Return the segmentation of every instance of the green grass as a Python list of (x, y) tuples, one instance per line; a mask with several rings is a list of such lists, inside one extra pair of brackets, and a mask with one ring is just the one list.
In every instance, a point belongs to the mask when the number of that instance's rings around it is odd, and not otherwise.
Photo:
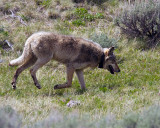
[[(94, 21), (89, 23), (85, 26), (81, 26), (79, 27), (72, 25), (72, 20), (67, 19), (68, 15), (62, 17), (63, 11), (59, 13), (61, 17), (59, 18), (66, 18), (65, 20), (55, 19), (48, 19), (45, 13), (46, 9), (53, 9), (55, 12), (56, 2), (50, 0), (50, 6), (46, 3), (47, 8), (42, 8), (42, 5), (37, 5), (33, 1), (29, 1), (26, 8), (23, 4), (25, 3), (18, 1), (17, 5), (13, 0), (9, 0), (10, 3), (3, 1), (0, 2), (0, 8), (4, 6), (5, 10), (18, 7), (20, 11), (15, 14), (21, 14), (22, 18), (30, 17), (29, 20), (24, 20), (27, 24), (27, 26), (22, 25), (19, 21), (20, 20), (9, 18), (6, 22), (4, 14), (0, 11), (0, 22), (5, 29), (2, 33), (2, 37), (6, 31), (8, 40), (14, 43), (15, 52), (7, 52), (1, 49), (0, 52), (0, 59), (4, 60), (4, 62), (0, 64), (0, 106), (10, 105), (13, 108), (22, 116), (22, 122), (23, 126), (46, 118), (51, 111), (59, 111), (67, 115), (74, 112), (79, 113), (80, 117), (83, 117), (86, 113), (90, 115), (90, 120), (98, 120), (110, 113), (114, 115), (117, 119), (121, 119), (126, 113), (133, 111), (139, 113), (145, 108), (160, 103), (159, 93), (160, 71), (159, 47), (155, 50), (142, 51), (134, 44), (138, 44), (136, 40), (131, 40), (129, 45), (129, 41), (119, 33), (119, 28), (115, 27), (112, 20), (108, 19), (97, 19)], [(16, 90), (12, 90), (11, 85), (12, 78), (17, 68), (8, 66), (9, 61), (18, 57), (21, 53), (26, 39), (33, 33), (39, 31), (51, 31), (56, 33), (73, 35), (79, 37), (88, 38), (92, 33), (99, 32), (104, 33), (110, 37), (118, 39), (118, 47), (115, 51), (121, 72), (114, 75), (110, 74), (108, 71), (96, 68), (97, 69), (86, 69), (84, 73), (87, 89), (84, 93), (81, 89), (76, 76), (74, 76), (72, 88), (59, 90), (53, 90), (54, 85), (65, 82), (66, 78), (65, 67), (62, 65), (54, 61), (48, 63), (37, 72), (37, 77), (42, 87), (39, 91), (35, 86), (30, 75), (29, 70), (26, 70), (19, 76)], [(113, 17), (116, 12), (115, 8), (111, 9), (115, 12), (110, 13), (107, 9), (103, 11), (100, 7), (88, 5), (83, 5), (88, 7), (92, 13), (101, 12), (106, 17), (111, 14)], [(74, 10), (73, 3), (68, 3), (64, 1), (60, 0), (60, 4), (62, 9), (65, 7), (69, 10), (64, 10), (68, 13)], [(80, 101), (80, 105), (69, 109), (66, 105), (69, 100), (76, 100)], [(43, 10), (37, 11), (40, 7)], [(2, 4), (4, 3), (9, 5)]]
[[(119, 54), (117, 50), (118, 58), (123, 57), (124, 59), (123, 63), (119, 64), (121, 71), (119, 74), (112, 75), (107, 71), (99, 69), (91, 70), (87, 69), (85, 72), (85, 78), (87, 89), (88, 90), (82, 93), (76, 76), (74, 77), (73, 84), (72, 88), (57, 91), (53, 90), (54, 85), (56, 84), (65, 82), (65, 68), (62, 64), (57, 67), (58, 64), (54, 62), (50, 62), (45, 66), (38, 71), (37, 76), (42, 86), (42, 90), (38, 90), (34, 85), (28, 70), (24, 71), (19, 77), (17, 85), (17, 90), (12, 90), (10, 83), (16, 68), (7, 67), (7, 63), (1, 64), (0, 69), (1, 73), (0, 78), (0, 82), (1, 88), (0, 92), (1, 98), (1, 105), (10, 105), (23, 115), (25, 119), (23, 123), (30, 122), (30, 118), (33, 118), (33, 120), (38, 120), (43, 118), (47, 116), (53, 108), (66, 113), (74, 111), (78, 111), (82, 115), (86, 113), (91, 114), (92, 118), (95, 119), (105, 116), (108, 112), (114, 114), (118, 118), (120, 118), (130, 111), (134, 111), (138, 112), (145, 107), (148, 107), (154, 104), (159, 103), (159, 96), (160, 70), (159, 72), (160, 67), (158, 58), (160, 53), (156, 51), (152, 52), (153, 51), (142, 52), (138, 50), (133, 52), (131, 48), (128, 52), (124, 51)], [(81, 102), (81, 104), (73, 108), (68, 108), (66, 105), (69, 100), (77, 100)]]

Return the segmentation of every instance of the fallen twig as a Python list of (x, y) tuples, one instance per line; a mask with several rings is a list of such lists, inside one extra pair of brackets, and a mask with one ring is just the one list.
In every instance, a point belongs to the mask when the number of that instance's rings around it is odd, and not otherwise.
[(8, 46), (12, 49), (12, 52), (14, 50), (13, 46), (12, 42), (11, 44), (8, 40), (3, 41), (6, 42)]
[(18, 18), (18, 19), (23, 25), (27, 26), (27, 25), (23, 20), (21, 17), (22, 16), (19, 16), (15, 15), (13, 11), (11, 10), (10, 9), (11, 14), (10, 17), (14, 18)]

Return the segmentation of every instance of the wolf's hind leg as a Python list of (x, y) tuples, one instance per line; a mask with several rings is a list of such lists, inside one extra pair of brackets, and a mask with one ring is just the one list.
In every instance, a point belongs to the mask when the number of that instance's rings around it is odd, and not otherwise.
[(38, 58), (38, 60), (36, 62), (30, 70), (31, 75), (33, 79), (35, 86), (39, 89), (41, 89), (41, 86), (38, 81), (36, 75), (37, 70), (51, 60), (52, 57), (45, 57), (41, 58)]
[(83, 70), (76, 70), (76, 72), (79, 82), (81, 86), (81, 89), (84, 90), (86, 89), (84, 78), (83, 74)]
[(11, 84), (12, 84), (12, 88), (15, 89), (16, 89), (16, 83), (17, 79), (20, 74), (21, 73), (26, 69), (33, 65), (35, 63), (36, 59), (37, 58), (33, 57), (30, 59), (18, 68), (16, 71)]
[(73, 67), (67, 66), (67, 82), (63, 84), (59, 84), (54, 86), (54, 89), (57, 89), (68, 88), (72, 86), (72, 80), (75, 69)]

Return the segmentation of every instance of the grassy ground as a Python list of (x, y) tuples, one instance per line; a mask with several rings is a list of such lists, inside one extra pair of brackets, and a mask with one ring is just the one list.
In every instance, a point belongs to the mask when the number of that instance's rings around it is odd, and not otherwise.
[[(52, 111), (59, 111), (66, 114), (71, 112), (75, 112), (82, 116), (87, 113), (91, 115), (91, 119), (99, 119), (110, 113), (115, 115), (119, 120), (127, 113), (131, 111), (140, 112), (145, 108), (155, 104), (160, 104), (160, 89), (159, 85), (160, 81), (160, 58), (159, 60), (160, 53), (158, 48), (153, 51), (151, 50), (143, 51), (137, 48), (138, 41), (134, 40), (131, 40), (129, 45), (129, 40), (119, 34), (119, 28), (115, 27), (112, 18), (116, 15), (117, 7), (122, 6), (122, 3), (116, 4), (110, 2), (106, 2), (102, 7), (86, 5), (86, 4), (82, 6), (88, 9), (91, 14), (98, 12), (103, 13), (105, 18), (101, 19), (96, 19), (91, 22), (86, 22), (86, 25), (77, 27), (72, 24), (72, 18), (68, 18), (78, 5), (73, 4), (70, 0), (57, 2), (51, 1), (49, 4), (45, 3), (37, 6), (36, 1), (30, 1), (26, 3), (25, 1), (11, 0), (7, 1), (3, 0), (0, 3), (0, 22), (1, 26), (7, 34), (7, 35), (1, 32), (1, 40), (6, 39), (14, 43), (14, 47), (15, 51), (6, 52), (5, 50), (1, 49), (0, 59), (4, 60), (4, 62), (0, 64), (0, 106), (9, 105), (15, 109), (22, 117), (23, 125), (43, 119)], [(12, 90), (11, 85), (12, 78), (17, 67), (9, 67), (8, 62), (20, 55), (26, 40), (33, 32), (42, 31), (51, 31), (56, 33), (67, 34), (89, 38), (90, 35), (96, 32), (107, 34), (110, 38), (114, 38), (118, 40), (118, 48), (115, 50), (121, 71), (119, 74), (112, 75), (107, 71), (100, 69), (93, 69), (95, 70), (87, 69), (85, 71), (85, 78), (87, 89), (85, 92), (81, 92), (78, 80), (75, 75), (73, 80), (73, 84), (72, 88), (55, 91), (53, 88), (55, 84), (62, 83), (66, 81), (65, 67), (62, 65), (54, 61), (48, 63), (37, 72), (38, 79), (42, 86), (42, 89), (38, 90), (34, 85), (28, 70), (24, 71), (19, 77), (16, 90)], [(15, 10), (15, 14), (21, 16), (27, 26), (21, 23), (18, 18), (13, 18), (8, 15), (12, 15), (8, 10)], [(72, 108), (69, 108), (65, 105), (71, 100), (79, 100), (81, 104)], [(57, 16), (53, 20), (50, 15)]]

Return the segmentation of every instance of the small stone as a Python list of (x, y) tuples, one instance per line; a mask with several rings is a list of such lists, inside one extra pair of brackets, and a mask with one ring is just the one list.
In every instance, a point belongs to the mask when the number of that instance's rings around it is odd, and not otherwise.
[(80, 101), (76, 101), (70, 100), (67, 104), (68, 107), (73, 107), (79, 105), (80, 105)]

